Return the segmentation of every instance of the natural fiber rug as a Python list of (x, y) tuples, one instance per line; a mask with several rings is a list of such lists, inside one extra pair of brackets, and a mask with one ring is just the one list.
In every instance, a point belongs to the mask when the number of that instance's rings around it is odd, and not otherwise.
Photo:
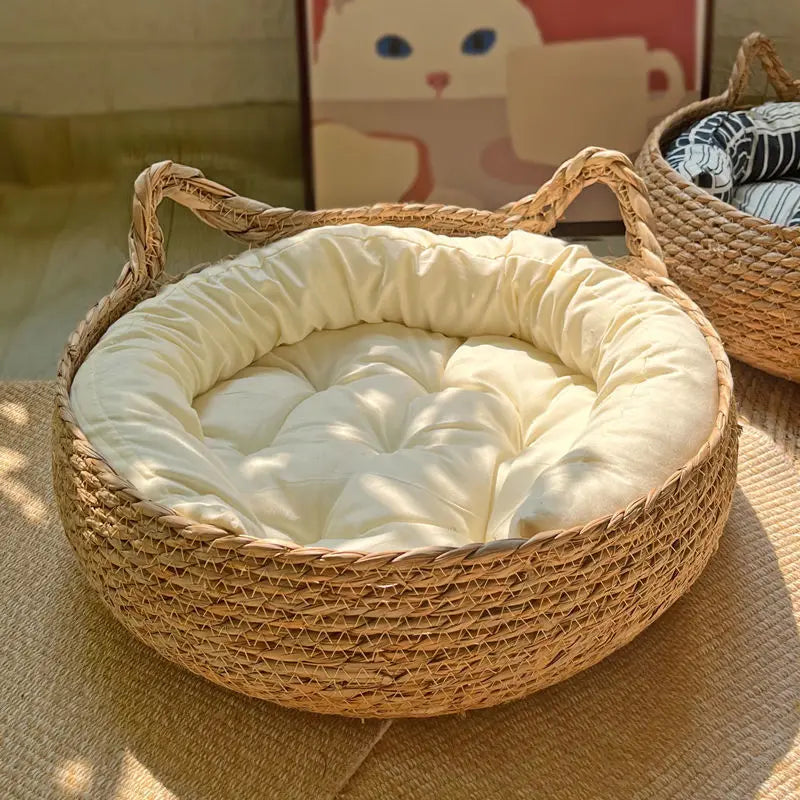
[(228, 692), (172, 666), (130, 637), (110, 616), (82, 581), (57, 519), (50, 486), (48, 441), (52, 388), (49, 383), (0, 383), (0, 737), (0, 797), (21, 800), (84, 798), (95, 800), (217, 800), (349, 798), (524, 799), (703, 800), (788, 799), (800, 796), (800, 477), (790, 460), (800, 455), (800, 388), (737, 365), (735, 373), (744, 425), (735, 507), (718, 552), (691, 592), (632, 644), (584, 674), (523, 701), (458, 717), (388, 723), (350, 721), (295, 712)]
[(800, 384), (777, 378), (737, 362), (731, 362), (736, 396), (739, 407), (739, 415), (744, 421), (767, 434), (782, 452), (800, 468)]

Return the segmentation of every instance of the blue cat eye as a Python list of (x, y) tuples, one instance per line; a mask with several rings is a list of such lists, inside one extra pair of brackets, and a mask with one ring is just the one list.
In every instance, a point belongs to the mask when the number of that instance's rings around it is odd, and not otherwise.
[(473, 31), (466, 36), (462, 42), (461, 49), (464, 54), (471, 55), (481, 55), (487, 53), (495, 44), (497, 37), (495, 30), (488, 28), (481, 28)]
[(407, 58), (412, 52), (412, 48), (409, 42), (403, 37), (396, 35), (386, 35), (377, 40), (376, 45), (376, 51), (378, 55), (384, 58)]

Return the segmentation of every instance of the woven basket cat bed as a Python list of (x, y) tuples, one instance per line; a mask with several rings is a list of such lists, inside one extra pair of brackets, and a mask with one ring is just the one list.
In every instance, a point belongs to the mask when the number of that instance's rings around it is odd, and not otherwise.
[(800, 228), (779, 226), (741, 211), (682, 178), (665, 160), (664, 147), (692, 124), (717, 111), (751, 108), (744, 100), (752, 66), (759, 60), (781, 102), (800, 99), (800, 81), (793, 80), (783, 67), (770, 40), (756, 32), (743, 40), (725, 93), (690, 105), (665, 118), (652, 132), (638, 158), (637, 167), (649, 191), (656, 229), (670, 275), (700, 306), (719, 332), (728, 352), (740, 360), (778, 376), (796, 381), (800, 380)]
[[(715, 550), (732, 501), (738, 438), (729, 365), (716, 333), (696, 306), (664, 274), (643, 188), (625, 156), (591, 147), (560, 168), (540, 192), (496, 212), (423, 205), (382, 205), (348, 210), (292, 211), (241, 198), (191, 168), (164, 161), (143, 172), (135, 184), (129, 260), (112, 292), (93, 308), (71, 337), (59, 366), (53, 442), (54, 485), (63, 524), (85, 574), (116, 617), (133, 633), (170, 660), (231, 689), (296, 708), (359, 717), (431, 716), (483, 707), (520, 697), (571, 676), (629, 642), (687, 590)], [(615, 286), (657, 303), (699, 348), (710, 366), (709, 401), (695, 409), (708, 423), (691, 455), (661, 480), (611, 512), (564, 529), (535, 526), (524, 515), (506, 538), (458, 543), (382, 550), (380, 537), (364, 550), (293, 542), (228, 524), (211, 524), (158, 501), (115, 468), (77, 422), (82, 375), (100, 376), (91, 390), (109, 396), (128, 379), (124, 369), (106, 381), (97, 364), (109, 352), (112, 366), (129, 351), (113, 336), (135, 334), (141, 313), (167, 327), (183, 314), (174, 299), (237, 275), (243, 280), (269, 265), (283, 271), (295, 244), (322, 242), (331, 258), (358, 234), (357, 253), (389, 235), (391, 242), (442, 237), (454, 260), (462, 247), (510, 247), (518, 241), (553, 250), (557, 257), (543, 267), (546, 280), (591, 258), (587, 252), (535, 234), (549, 231), (584, 185), (607, 183), (619, 197), (631, 256), (619, 263), (636, 278), (599, 264)], [(366, 354), (396, 377), (387, 336), (425, 336), (417, 350), (427, 359), (440, 347), (470, 356), (491, 345), (494, 359), (532, 357), (532, 345), (513, 339), (454, 338), (369, 319), (370, 324), (314, 332), (297, 344), (281, 346), (243, 371), (234, 400), (249, 403), (246, 380), (274, 379), (301, 388), (302, 397), (335, 397), (357, 385), (367, 386), (325, 429), (340, 437), (336, 458), (348, 447), (364, 448), (370, 403), (427, 404), (430, 390), (415, 386), (415, 400), (404, 400), (406, 382), (369, 384), (369, 359), (327, 392), (313, 373), (298, 374), (315, 336), (346, 344), (360, 330), (380, 330)], [(262, 249), (177, 278), (164, 275), (164, 250), (155, 208), (166, 195), (212, 226)], [(274, 481), (287, 482), (295, 468), (323, 470), (331, 482), (339, 477), (312, 424), (308, 451), (265, 449), (247, 468), (265, 469), (278, 458)], [(454, 393), (465, 402), (489, 397), (457, 432), (447, 416), (434, 426), (421, 417), (416, 435), (436, 436), (428, 455), (450, 436), (478, 436), (495, 386)], [(462, 293), (454, 270), (440, 312), (452, 306), (456, 328), (471, 304), (491, 307), (500, 291)], [(400, 510), (408, 514), (424, 487), (415, 475), (434, 482), (448, 471), (444, 461), (393, 484)], [(440, 500), (457, 520), (473, 519), (459, 491), (478, 505), (485, 487), (449, 482)], [(206, 437), (213, 434), (216, 388), (195, 400), (186, 426), (201, 415)], [(173, 352), (202, 355), (192, 370), (214, 361), (201, 326)], [(144, 371), (134, 379), (129, 409), (120, 411), (119, 425), (133, 425), (146, 408), (136, 392), (148, 379)], [(681, 433), (689, 418), (678, 403), (646, 426)], [(308, 283), (283, 322), (288, 327), (315, 314)], [(354, 519), (370, 510), (370, 492), (381, 492), (378, 469), (363, 478)], [(158, 431), (152, 458), (184, 442), (177, 427)], [(325, 497), (325, 481), (297, 496), (301, 517)], [(466, 445), (467, 483), (479, 472), (484, 445)], [(255, 396), (260, 413), (284, 416), (276, 393)], [(581, 507), (582, 495), (568, 484), (556, 498), (565, 509)], [(615, 322), (612, 337), (638, 325), (638, 309)], [(439, 262), (419, 260), (412, 280), (427, 281)], [(607, 394), (648, 392), (638, 372), (631, 387), (606, 388)], [(575, 281), (576, 292), (595, 291), (591, 270)], [(578, 470), (604, 459), (602, 451), (580, 455)], [(552, 354), (541, 356), (549, 375), (563, 372)], [(634, 417), (615, 415), (612, 422), (633, 434)], [(414, 521), (403, 523), (410, 536), (435, 527)], [(394, 463), (404, 453), (385, 452), (368, 457)], [(397, 313), (414, 319), (428, 299)], [(240, 321), (248, 314), (243, 289), (236, 301)], [(519, 402), (534, 394), (535, 384), (520, 384)], [(264, 435), (263, 425), (245, 430), (247, 442)], [(321, 257), (307, 274), (323, 277), (326, 265)], [(144, 454), (132, 453), (138, 470), (148, 471)], [(589, 382), (565, 387), (582, 398)], [(338, 288), (330, 283), (320, 295), (322, 305)], [(491, 277), (496, 259), (477, 260)], [(272, 280), (260, 284), (266, 296), (278, 285)], [(300, 285), (294, 272), (281, 291)], [(664, 343), (666, 351), (681, 351), (677, 340)], [(540, 301), (539, 316), (557, 312)], [(140, 352), (152, 363), (152, 341)], [(220, 472), (222, 485), (238, 466)], [(437, 536), (456, 535), (444, 523)], [(202, 498), (199, 516), (214, 504)], [(441, 393), (433, 407), (449, 408)], [(591, 314), (591, 302), (575, 318)], [(179, 341), (173, 331), (165, 346)]]

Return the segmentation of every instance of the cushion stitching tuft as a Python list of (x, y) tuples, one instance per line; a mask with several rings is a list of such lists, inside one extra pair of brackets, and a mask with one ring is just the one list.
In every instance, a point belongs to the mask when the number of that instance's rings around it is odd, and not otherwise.
[(313, 391), (312, 393), (301, 398), (297, 401), (285, 415), (279, 426), (277, 428), (269, 443), (252, 450), (248, 450), (247, 452), (240, 451), (244, 457), (252, 455), (257, 452), (273, 447), (275, 441), (280, 435), (289, 417), (307, 400), (315, 394)]

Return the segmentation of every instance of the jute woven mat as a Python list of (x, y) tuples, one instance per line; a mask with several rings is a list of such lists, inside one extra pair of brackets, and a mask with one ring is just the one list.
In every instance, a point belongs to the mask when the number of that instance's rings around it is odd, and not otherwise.
[(289, 711), (222, 690), (163, 661), (120, 629), (83, 582), (59, 525), (50, 486), (48, 441), (52, 390), (50, 383), (0, 383), (0, 797), (21, 800), (88, 798), (95, 800), (224, 800), (348, 798), (479, 799), (732, 800), (759, 798), (778, 800), (800, 797), (800, 511), (800, 388), (737, 365), (735, 375), (745, 424), (734, 508), (720, 549), (692, 591), (634, 643), (582, 675), (524, 701), (459, 717), (387, 723), (350, 721)]

